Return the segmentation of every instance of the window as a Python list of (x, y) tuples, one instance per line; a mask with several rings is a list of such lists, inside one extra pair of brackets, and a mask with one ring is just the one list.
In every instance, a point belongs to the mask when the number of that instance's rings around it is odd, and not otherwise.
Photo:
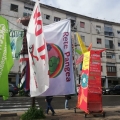
[(104, 28), (104, 34), (107, 36), (113, 36), (114, 35), (113, 32), (112, 26), (108, 25), (105, 25)]
[(115, 53), (113, 53), (107, 52), (106, 54), (106, 58), (113, 59), (115, 59)]
[(76, 21), (71, 19), (71, 27), (74, 27), (76, 22)]
[(85, 36), (81, 36), (82, 41), (85, 42)]
[(117, 31), (118, 34), (120, 34), (120, 31)]
[(97, 38), (97, 44), (101, 44), (101, 38)]
[(118, 47), (120, 47), (120, 42), (118, 42)]
[(18, 5), (11, 4), (10, 10), (16, 12), (18, 12)]
[(80, 22), (80, 27), (83, 28), (85, 27), (85, 23), (84, 22)]
[(24, 7), (23, 17), (27, 16), (31, 16), (33, 9), (28, 7)]
[(108, 83), (111, 83), (111, 80), (108, 80)]
[(44, 19), (50, 20), (50, 15), (44, 14)]
[(101, 31), (101, 26), (96, 26), (96, 31), (99, 32)]
[(61, 20), (61, 18), (55, 17), (54, 18), (55, 23), (56, 22)]
[(105, 46), (106, 48), (113, 49), (113, 41), (111, 40), (105, 40)]
[(107, 66), (107, 72), (116, 72), (116, 66)]

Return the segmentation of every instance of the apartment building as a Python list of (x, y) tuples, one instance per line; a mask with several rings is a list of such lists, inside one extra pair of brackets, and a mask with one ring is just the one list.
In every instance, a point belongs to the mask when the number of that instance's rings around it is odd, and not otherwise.
[[(76, 48), (80, 49), (78, 42), (76, 38), (75, 33), (78, 32), (81, 36), (82, 39), (87, 47), (92, 43), (93, 47), (93, 49), (102, 49), (106, 48), (106, 52), (105, 50), (101, 55), (101, 62), (102, 60), (101, 71), (102, 85), (106, 87), (113, 85), (120, 84), (120, 23), (111, 22), (111, 21), (102, 20), (85, 16), (67, 11), (57, 8), (47, 5), (41, 4), (41, 9), (43, 21), (43, 25), (47, 25), (67, 18), (71, 20), (72, 36), (73, 50)], [(25, 28), (20, 24), (16, 23), (17, 18), (31, 15), (33, 9), (34, 3), (29, 0), (0, 0), (0, 14), (6, 18), (9, 22), (9, 28), (11, 29), (15, 29)], [(19, 70), (19, 61), (15, 59), (15, 62), (9, 76), (10, 78), (15, 79), (15, 77)], [(77, 67), (75, 74), (77, 82), (78, 83), (79, 82), (78, 77), (79, 70), (79, 66), (75, 66)], [(74, 59), (76, 59), (80, 56), (78, 54), (74, 52)]]

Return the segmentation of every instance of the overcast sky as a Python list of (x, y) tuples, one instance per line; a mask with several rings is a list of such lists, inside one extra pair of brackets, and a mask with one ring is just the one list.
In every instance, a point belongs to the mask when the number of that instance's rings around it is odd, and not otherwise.
[(58, 8), (69, 11), (80, 14), (91, 17), (111, 21), (120, 23), (120, 0), (40, 0), (40, 3), (44, 4)]

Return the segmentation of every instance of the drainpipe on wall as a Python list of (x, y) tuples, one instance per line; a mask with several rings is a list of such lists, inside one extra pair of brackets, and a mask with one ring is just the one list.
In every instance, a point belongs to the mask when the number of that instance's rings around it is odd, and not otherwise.
[(104, 84), (105, 88), (108, 88), (108, 79), (105, 75), (105, 86)]

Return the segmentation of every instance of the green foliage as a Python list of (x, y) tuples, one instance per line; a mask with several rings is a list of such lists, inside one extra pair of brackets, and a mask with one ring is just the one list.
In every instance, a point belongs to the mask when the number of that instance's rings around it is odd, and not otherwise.
[(32, 107), (27, 110), (29, 111), (27, 111), (21, 116), (21, 120), (30, 120), (41, 119), (45, 118), (45, 116), (42, 109), (38, 109), (37, 107)]
[(19, 90), (19, 96), (25, 96), (25, 94), (24, 89), (20, 89), (22, 90)]

